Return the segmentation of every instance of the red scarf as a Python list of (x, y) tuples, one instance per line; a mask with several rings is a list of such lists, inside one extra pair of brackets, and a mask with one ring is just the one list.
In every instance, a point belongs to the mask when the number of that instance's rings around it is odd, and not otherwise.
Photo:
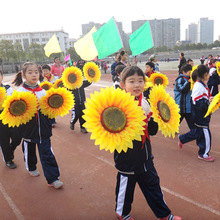
[(42, 75), (50, 82), (52, 77), (52, 73), (49, 77), (45, 75)]
[[(144, 127), (144, 135), (142, 135), (142, 148), (140, 149), (143, 149), (146, 137), (150, 140), (148, 132), (147, 123), (148, 123), (148, 119), (152, 116), (152, 112), (151, 112), (146, 116), (148, 117), (144, 120), (145, 124), (143, 127)], [(142, 93), (138, 98), (139, 102), (139, 106), (143, 106), (141, 105), (142, 99)]]

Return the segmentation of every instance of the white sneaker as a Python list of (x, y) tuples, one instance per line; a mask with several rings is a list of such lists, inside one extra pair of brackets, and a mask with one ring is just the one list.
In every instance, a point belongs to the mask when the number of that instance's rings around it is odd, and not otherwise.
[(57, 189), (62, 187), (63, 186), (63, 182), (59, 181), (61, 180), (57, 180), (52, 183), (47, 185), (50, 187), (53, 187)]
[(31, 176), (36, 177), (40, 175), (39, 171), (37, 169), (33, 171), (29, 171), (29, 172)]

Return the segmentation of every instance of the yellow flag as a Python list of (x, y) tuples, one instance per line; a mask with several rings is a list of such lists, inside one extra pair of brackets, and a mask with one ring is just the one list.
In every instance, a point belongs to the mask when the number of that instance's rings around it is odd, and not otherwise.
[(51, 54), (56, 53), (62, 53), (59, 43), (58, 39), (57, 38), (56, 34), (54, 34), (45, 46), (44, 48), (45, 52), (45, 54), (48, 58)]
[(97, 28), (94, 26), (84, 37), (80, 39), (76, 42), (74, 43), (74, 47), (76, 52), (83, 60), (90, 61), (94, 59), (98, 54), (96, 47), (93, 40), (92, 34), (97, 31)]

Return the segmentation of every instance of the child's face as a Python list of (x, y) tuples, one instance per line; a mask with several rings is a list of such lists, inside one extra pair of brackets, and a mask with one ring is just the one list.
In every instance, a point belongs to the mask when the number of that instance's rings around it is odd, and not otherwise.
[(42, 69), (42, 72), (44, 76), (49, 77), (51, 74), (50, 70), (46, 69)]
[(186, 75), (190, 76), (191, 72), (191, 70), (187, 71), (189, 72), (184, 72), (183, 70), (183, 74)]
[(141, 94), (144, 90), (145, 82), (143, 76), (139, 76), (136, 72), (135, 74), (126, 78), (125, 83), (121, 82), (121, 87), (127, 91), (125, 92), (130, 92), (131, 94), (132, 95), (136, 97), (140, 96)]
[(194, 62), (193, 61), (189, 61), (188, 64), (189, 64), (193, 67), (194, 66)]
[(209, 73), (205, 73), (203, 79), (202, 80), (203, 82), (207, 82), (209, 78)]
[(0, 86), (2, 83), (3, 79), (3, 75), (0, 74)]
[(147, 73), (151, 73), (153, 71), (153, 67), (152, 69), (149, 65), (146, 65), (145, 68), (145, 72)]
[(36, 85), (39, 79), (40, 74), (38, 69), (35, 65), (32, 65), (28, 66), (25, 74), (23, 74), (24, 79), (25, 78), (28, 85)]

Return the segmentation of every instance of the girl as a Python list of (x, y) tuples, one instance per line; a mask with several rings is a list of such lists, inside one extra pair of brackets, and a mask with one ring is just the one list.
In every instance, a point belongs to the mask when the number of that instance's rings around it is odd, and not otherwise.
[(193, 120), (195, 127), (195, 128), (191, 130), (187, 133), (179, 136), (179, 143), (178, 141), (179, 148), (182, 148), (182, 145), (186, 143), (196, 139), (197, 144), (199, 147), (198, 155), (198, 159), (199, 159), (210, 162), (214, 161), (214, 158), (209, 155), (209, 154), (211, 147), (211, 135), (209, 127), (210, 120), (211, 116), (209, 115), (208, 117), (204, 118), (205, 115), (208, 109), (209, 104), (212, 100), (213, 98), (210, 93), (205, 83), (208, 81), (209, 76), (208, 71), (208, 67), (204, 65), (199, 65), (196, 70), (192, 73), (192, 78), (195, 83), (192, 92), (192, 100), (191, 111)]
[[(4, 162), (7, 164), (5, 165), (11, 169), (15, 169), (17, 167), (15, 163), (13, 162), (14, 156), (14, 152), (16, 148), (20, 143), (21, 142), (21, 138), (18, 127), (8, 127), (8, 125), (4, 125), (3, 126), (2, 121), (0, 121), (0, 145), (3, 155)], [(13, 91), (13, 89), (8, 85), (4, 85), (2, 84), (3, 78), (3, 74), (1, 70), (0, 71), (0, 87), (4, 87), (6, 89), (7, 95), (12, 95)], [(1, 114), (1, 110), (0, 112)]]
[[(172, 215), (170, 210), (167, 206), (164, 200), (162, 191), (160, 187), (158, 175), (153, 163), (153, 156), (151, 152), (151, 146), (148, 131), (147, 124), (145, 130), (145, 134), (142, 138), (142, 141), (133, 141), (133, 149), (128, 149), (126, 153), (124, 152), (119, 153), (115, 150), (114, 154), (115, 166), (118, 171), (116, 189), (116, 214), (119, 220), (127, 219), (125, 220), (134, 220), (130, 216), (131, 206), (133, 199), (134, 191), (136, 183), (138, 183), (150, 207), (156, 216), (158, 218), (162, 220), (181, 220), (181, 218), (177, 216)], [(139, 67), (132, 66), (130, 67), (126, 67), (121, 74), (121, 88), (125, 89), (126, 91), (131, 93), (131, 95), (135, 96), (135, 99), (139, 101), (139, 105), (143, 108), (148, 119), (151, 115), (149, 105), (145, 99), (143, 99), (142, 93), (144, 89), (145, 81), (145, 76), (143, 72)]]
[[(51, 147), (51, 143), (50, 138), (52, 135), (52, 127), (49, 118), (45, 116), (38, 109), (38, 113), (26, 124), (21, 126), (21, 130), (23, 139), (22, 148), (24, 153), (24, 157), (26, 168), (29, 172), (31, 176), (39, 176), (40, 174), (36, 166), (37, 162), (36, 151), (36, 145), (37, 145), (42, 166), (45, 176), (49, 186), (56, 188), (62, 187), (63, 183), (59, 179), (59, 169)], [(17, 86), (22, 85), (22, 76), (23, 76), (25, 80), (24, 84), (17, 90), (26, 92), (30, 91), (36, 95), (38, 99), (45, 95), (46, 93), (37, 83), (39, 79), (40, 75), (37, 65), (33, 63), (28, 62), (23, 64), (22, 69), (22, 74), (20, 73), (17, 74), (13, 83)]]

